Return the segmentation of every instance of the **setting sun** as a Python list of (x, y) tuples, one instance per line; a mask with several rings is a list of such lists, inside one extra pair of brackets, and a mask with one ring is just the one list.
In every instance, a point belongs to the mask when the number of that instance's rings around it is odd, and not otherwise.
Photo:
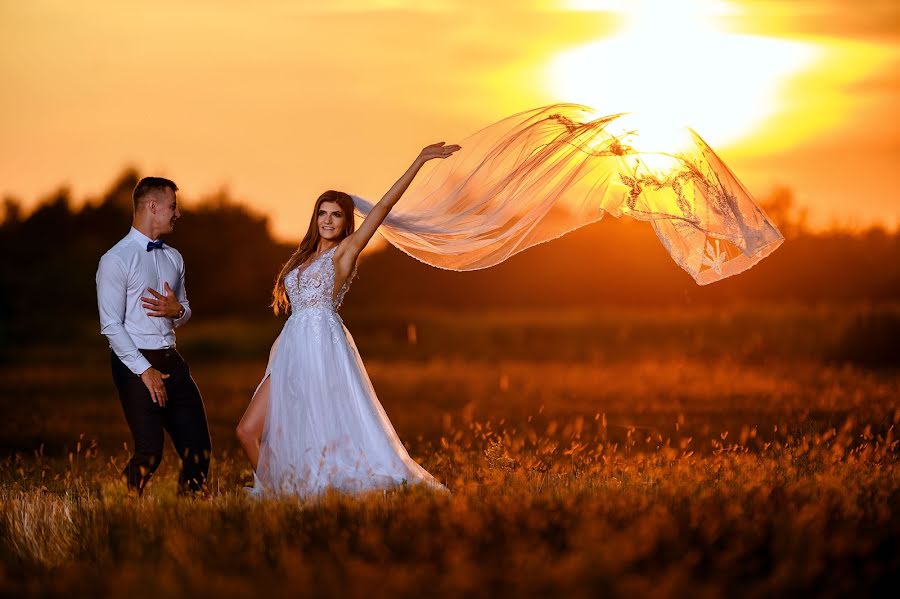
[(819, 51), (811, 44), (753, 35), (731, 33), (717, 26), (717, 18), (735, 9), (723, 2), (689, 1), (672, 2), (660, 0), (640, 2), (572, 2), (570, 8), (582, 10), (594, 9), (611, 11), (622, 16), (622, 26), (614, 36), (560, 52), (549, 61), (546, 72), (549, 87), (561, 97), (596, 107), (604, 113), (629, 112), (636, 114), (645, 141), (651, 135), (664, 145), (672, 138), (666, 132), (679, 125), (691, 126), (703, 134), (714, 146), (735, 143), (779, 110), (779, 97), (783, 84), (816, 61)]

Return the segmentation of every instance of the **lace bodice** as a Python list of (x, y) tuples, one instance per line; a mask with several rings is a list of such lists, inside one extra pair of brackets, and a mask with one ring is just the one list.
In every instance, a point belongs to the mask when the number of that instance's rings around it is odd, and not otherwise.
[(334, 297), (335, 275), (334, 264), (332, 258), (336, 247), (328, 250), (318, 257), (308, 260), (288, 273), (285, 278), (285, 284), (293, 313), (304, 309), (315, 308), (325, 308), (336, 311), (340, 305), (353, 277), (357, 273), (354, 269)]

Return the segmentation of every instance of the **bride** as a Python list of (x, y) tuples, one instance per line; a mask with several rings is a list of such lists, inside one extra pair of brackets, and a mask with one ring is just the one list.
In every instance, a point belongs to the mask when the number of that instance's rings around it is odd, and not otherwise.
[(330, 488), (354, 492), (420, 483), (443, 491), (447, 490), (409, 456), (377, 398), (350, 333), (336, 312), (356, 271), (356, 263), (361, 252), (427, 161), (451, 156), (461, 146), (438, 143), (425, 147), (409, 168), (372, 209), (358, 230), (355, 226), (353, 197), (343, 192), (327, 191), (317, 199), (306, 235), (279, 275), (274, 290), (274, 312), (290, 312), (290, 316), (272, 347), (266, 372), (237, 428), (237, 435), (254, 471), (253, 495), (270, 494), (316, 495)]
[[(348, 490), (380, 488), (408, 482), (444, 488), (408, 456), (376, 397), (353, 342), (336, 313), (360, 253), (379, 227), (383, 238), (413, 258), (436, 267), (459, 271), (489, 268), (530, 247), (546, 242), (610, 215), (648, 222), (674, 261), (700, 285), (710, 284), (751, 269), (779, 247), (785, 238), (725, 163), (697, 133), (687, 128), (673, 137), (642, 129), (628, 114), (600, 115), (587, 105), (555, 104), (514, 114), (481, 130), (465, 140), (467, 151), (452, 161), (439, 162), (421, 184), (409, 192), (403, 205), (391, 210), (427, 161), (452, 155), (461, 146), (439, 143), (424, 148), (413, 164), (377, 204), (340, 192), (328, 191), (318, 199), (307, 235), (278, 277), (273, 300), (276, 312), (290, 309), (291, 315), (271, 352), (266, 374), (237, 429), (239, 438), (256, 473), (255, 492), (316, 493), (331, 487)], [(354, 211), (366, 218), (358, 231), (354, 230)], [(616, 259), (598, 254), (590, 260)]]

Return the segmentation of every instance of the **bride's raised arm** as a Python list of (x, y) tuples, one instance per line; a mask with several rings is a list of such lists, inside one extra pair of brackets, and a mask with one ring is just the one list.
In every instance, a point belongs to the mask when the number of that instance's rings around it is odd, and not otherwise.
[(354, 264), (359, 255), (373, 236), (376, 230), (383, 222), (393, 207), (408, 188), (418, 172), (427, 161), (437, 158), (447, 158), (460, 149), (460, 145), (445, 145), (445, 142), (439, 142), (423, 148), (417, 157), (406, 171), (394, 184), (368, 214), (359, 228), (348, 236), (342, 243), (338, 251), (340, 255), (335, 257), (339, 261), (349, 264)]

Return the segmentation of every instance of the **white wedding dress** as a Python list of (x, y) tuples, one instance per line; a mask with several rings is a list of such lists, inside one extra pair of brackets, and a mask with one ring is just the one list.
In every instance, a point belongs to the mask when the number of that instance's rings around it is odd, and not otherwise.
[(337, 312), (353, 274), (335, 295), (335, 271), (332, 258), (336, 247), (290, 271), (285, 281), (292, 312), (272, 348), (263, 382), (270, 378), (268, 409), (253, 494), (317, 495), (328, 489), (356, 492), (422, 483), (443, 492), (447, 489), (412, 459), (399, 439), (376, 395), (352, 338)]

